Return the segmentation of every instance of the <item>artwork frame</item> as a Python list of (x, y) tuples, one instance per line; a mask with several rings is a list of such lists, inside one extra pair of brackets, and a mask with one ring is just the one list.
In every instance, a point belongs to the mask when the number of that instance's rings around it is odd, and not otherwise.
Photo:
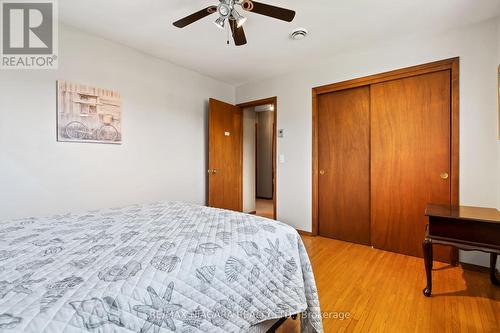
[(62, 80), (57, 80), (57, 142), (64, 142), (92, 143), (105, 144), (113, 144), (118, 145), (122, 144), (122, 107), (121, 96), (118, 92), (108, 89), (94, 87)]

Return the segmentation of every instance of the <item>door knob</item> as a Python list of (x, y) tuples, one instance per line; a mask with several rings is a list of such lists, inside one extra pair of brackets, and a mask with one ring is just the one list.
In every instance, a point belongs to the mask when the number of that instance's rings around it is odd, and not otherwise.
[(325, 174), (325, 170), (322, 169), (319, 171), (320, 175), (324, 175)]
[(440, 174), (440, 178), (444, 180), (448, 179), (449, 178), (449, 174), (446, 172), (444, 172)]

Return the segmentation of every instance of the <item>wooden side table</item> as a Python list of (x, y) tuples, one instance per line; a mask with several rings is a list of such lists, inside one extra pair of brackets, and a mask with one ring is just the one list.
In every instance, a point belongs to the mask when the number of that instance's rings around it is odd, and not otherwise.
[(435, 205), (428, 205), (426, 209), (425, 215), (429, 217), (429, 223), (426, 229), (426, 236), (423, 242), (423, 250), (427, 281), (427, 285), (423, 292), (425, 296), (430, 297), (432, 292), (433, 244), (439, 244), (453, 246), (463, 250), (471, 251), (474, 250), (490, 253), (490, 279), (493, 284), (500, 285), (496, 275), (496, 269), (497, 255), (500, 254), (500, 212), (495, 209), (471, 207), (459, 206), (461, 207), (455, 207)]

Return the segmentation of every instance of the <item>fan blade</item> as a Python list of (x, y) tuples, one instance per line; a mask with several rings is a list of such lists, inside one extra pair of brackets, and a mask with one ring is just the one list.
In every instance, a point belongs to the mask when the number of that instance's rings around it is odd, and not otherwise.
[(230, 25), (232, 32), (233, 38), (236, 46), (241, 46), (247, 44), (247, 42), (243, 26), (238, 28), (237, 23), (235, 19), (231, 17), (229, 20)]
[(254, 7), (250, 6), (247, 10), (244, 5), (242, 9), (249, 11), (259, 14), (271, 17), (285, 21), (292, 22), (295, 16), (295, 11), (266, 4), (260, 3), (255, 1), (251, 1)]
[(190, 15), (177, 21), (172, 24), (178, 28), (182, 28), (195, 22), (199, 20), (216, 12), (217, 10), (217, 6), (210, 6)]

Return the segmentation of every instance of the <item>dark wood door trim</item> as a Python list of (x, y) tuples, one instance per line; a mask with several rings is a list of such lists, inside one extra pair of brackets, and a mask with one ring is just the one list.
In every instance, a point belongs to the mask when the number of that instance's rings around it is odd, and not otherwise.
[(459, 57), (424, 64), (395, 70), (363, 77), (317, 87), (312, 89), (318, 94), (322, 94), (331, 92), (341, 90), (379, 83), (403, 78), (413, 76), (446, 70), (453, 69), (455, 63), (458, 69)]
[[(455, 206), (459, 205), (459, 57), (406, 68), (383, 73), (327, 85), (317, 87), (312, 89), (312, 139), (313, 143), (312, 152), (312, 235), (318, 235), (319, 211), (319, 188), (318, 184), (319, 170), (318, 164), (319, 160), (318, 151), (318, 95), (346, 89), (363, 86), (414, 76), (446, 70), (451, 71), (451, 163), (451, 205)], [(454, 258), (454, 262), (457, 262), (457, 258)]]
[(253, 101), (246, 102), (235, 105), (242, 108), (254, 107), (267, 104), (274, 104), (276, 110), (277, 97), (269, 97), (271, 98), (266, 98)]
[(274, 97), (266, 98), (258, 100), (242, 103), (235, 105), (242, 109), (252, 107), (268, 104), (272, 104), (274, 106), (273, 143), (273, 181), (274, 179), (273, 188), (273, 218), (277, 220), (277, 137), (277, 117), (278, 109), (277, 96)]

